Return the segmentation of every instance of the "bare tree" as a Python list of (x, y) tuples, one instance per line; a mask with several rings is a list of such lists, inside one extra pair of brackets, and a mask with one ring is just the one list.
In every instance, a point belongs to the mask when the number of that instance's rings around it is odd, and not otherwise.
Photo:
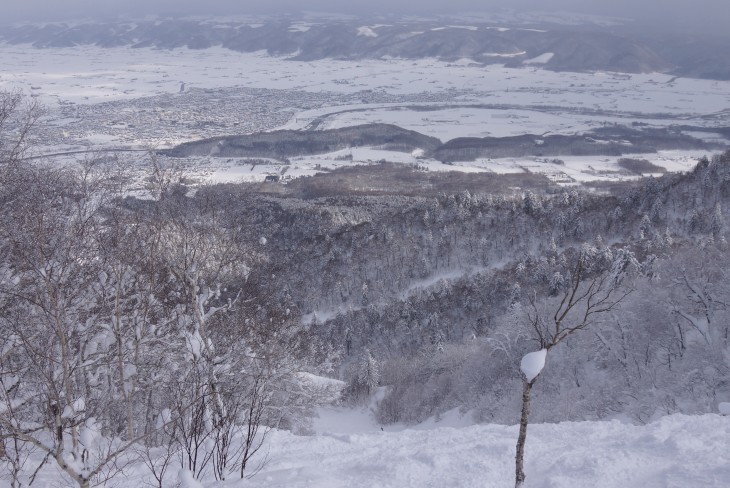
[[(106, 211), (111, 197), (105, 169), (86, 164), (79, 170), (46, 168), (34, 165), (16, 167), (15, 189), (24, 197), (0, 213), (0, 249), (5, 257), (0, 264), (0, 333), (6, 339), (0, 364), (0, 380), (3, 384), (0, 411), (0, 431), (15, 444), (37, 449), (82, 487), (111, 476), (123, 467), (123, 458), (130, 448), (150, 435), (149, 431), (129, 424), (136, 387), (132, 378), (138, 365), (128, 338), (130, 334), (142, 341), (147, 333), (141, 326), (147, 319), (144, 303), (134, 298), (150, 288), (128, 286), (130, 271), (104, 254), (103, 239), (110, 232)], [(113, 385), (124, 395), (123, 422), (115, 420), (116, 402)]]
[[(24, 205), (5, 217), (2, 239), (11, 258), (0, 292), (8, 301), (7, 313), (3, 315), (3, 327), (13, 338), (17, 367), (17, 391), (7, 402), (15, 406), (12, 416), (7, 408), (0, 417), (0, 424), (19, 438), (52, 455), (62, 469), (81, 484), (87, 481), (87, 451), (92, 447), (85, 444), (82, 433), (92, 427), (85, 422), (94, 417), (93, 406), (102, 402), (91, 401), (90, 388), (96, 368), (104, 361), (92, 345), (100, 331), (90, 296), (93, 284), (99, 271), (95, 257), (94, 238), (98, 231), (98, 212), (102, 198), (92, 196), (94, 182), (90, 174), (77, 175), (61, 170), (32, 169), (26, 180)], [(33, 398), (38, 394), (45, 400), (39, 403)], [(44, 442), (43, 432), (50, 434)], [(28, 425), (30, 419), (37, 421)]]
[(27, 99), (20, 90), (10, 91), (0, 91), (0, 164), (8, 165), (19, 163), (28, 148), (33, 131), (39, 120), (45, 112), (44, 108), (34, 99)]
[[(631, 287), (625, 285), (624, 278), (629, 271), (637, 267), (636, 260), (629, 251), (621, 249), (612, 252), (608, 249), (601, 250), (585, 245), (574, 258), (574, 265), (561, 282), (561, 292), (556, 298), (539, 300), (536, 292), (529, 297), (530, 309), (527, 313), (527, 319), (544, 357), (555, 347), (576, 333), (593, 325), (599, 316), (615, 309), (632, 292)], [(523, 486), (526, 477), (524, 471), (524, 454), (530, 413), (532, 388), (540, 376), (541, 366), (531, 372), (526, 372), (523, 362), (523, 391), (519, 433), (516, 449), (516, 473), (515, 484), (516, 488)]]

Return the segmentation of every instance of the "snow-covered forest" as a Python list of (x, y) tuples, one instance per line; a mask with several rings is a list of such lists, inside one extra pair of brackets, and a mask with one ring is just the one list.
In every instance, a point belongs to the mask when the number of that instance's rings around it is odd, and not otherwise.
[[(730, 201), (730, 152), (698, 161), (694, 171), (647, 179), (601, 194), (557, 186), (542, 178), (524, 180), (521, 187), (494, 174), (488, 192), (475, 183), (456, 190), (448, 174), (422, 181), (419, 169), (380, 165), (361, 170), (340, 170), (287, 185), (225, 184), (191, 187), (184, 174), (151, 155), (143, 171), (106, 154), (61, 167), (23, 159), (42, 111), (18, 93), (0, 93), (0, 478), (12, 486), (28, 486), (41, 479), (82, 486), (117, 483), (130, 476), (157, 487), (249, 478), (242, 486), (256, 486), (270, 454), (287, 455), (275, 442), (296, 445), (291, 435), (311, 435), (316, 408), (333, 404), (355, 408), (369, 404), (380, 427), (411, 425), (459, 412), (479, 423), (515, 425), (531, 398), (530, 422), (621, 420), (638, 427), (670, 414), (716, 414), (730, 399), (729, 299), (730, 247), (726, 239)], [(518, 440), (513, 428), (476, 427), (465, 436), (511, 435), (509, 449)], [(727, 426), (722, 418), (693, 419), (708, 433)], [(268, 476), (270, 486), (326, 486), (300, 480), (296, 483)], [(721, 456), (709, 484), (730, 479)], [(512, 463), (514, 452), (495, 454), (497, 443), (480, 455)], [(551, 426), (539, 426), (537, 438), (549, 443)], [(128, 192), (143, 172), (144, 193)], [(470, 470), (462, 485), (478, 485), (478, 477)], [(690, 430), (679, 415), (665, 423)], [(404, 193), (400, 184), (417, 181)]]

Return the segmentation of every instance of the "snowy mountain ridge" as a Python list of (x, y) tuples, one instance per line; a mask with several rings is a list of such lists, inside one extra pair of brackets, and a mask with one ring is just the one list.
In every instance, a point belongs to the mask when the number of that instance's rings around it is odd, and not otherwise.
[[(407, 59), (435, 58), (446, 61), (469, 60), (482, 65), (501, 64), (519, 67), (539, 60), (545, 68), (558, 71), (589, 71), (596, 70), (633, 73), (662, 72), (699, 77), (725, 79), (729, 71), (722, 44), (717, 45), (697, 39), (688, 44), (683, 37), (666, 34), (654, 36), (629, 26), (600, 25), (589, 19), (574, 18), (574, 25), (567, 25), (562, 16), (554, 17), (546, 14), (517, 20), (506, 17), (502, 20), (476, 16), (457, 19), (426, 20), (422, 19), (392, 19), (388, 20), (280, 18), (217, 20), (204, 20), (197, 18), (160, 18), (129, 21), (79, 21), (64, 23), (18, 24), (0, 27), (0, 41), (12, 44), (29, 44), (41, 48), (92, 45), (103, 47), (139, 47), (204, 49), (219, 46), (235, 51), (250, 52), (265, 50), (270, 54), (304, 61), (330, 58), (355, 60), (400, 58)], [(708, 65), (701, 69), (693, 64), (703, 58)]]

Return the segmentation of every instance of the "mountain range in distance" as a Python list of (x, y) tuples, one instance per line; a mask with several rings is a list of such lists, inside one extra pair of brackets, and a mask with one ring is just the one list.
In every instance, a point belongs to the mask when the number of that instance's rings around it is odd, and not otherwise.
[(499, 64), (510, 67), (536, 66), (555, 71), (606, 71), (626, 73), (660, 72), (685, 77), (730, 80), (730, 37), (674, 32), (641, 26), (630, 22), (557, 22), (548, 18), (542, 23), (537, 16), (528, 20), (495, 22), (476, 17), (463, 17), (446, 19), (403, 19), (307, 18), (300, 20), (289, 18), (216, 19), (194, 18), (159, 18), (139, 20), (89, 21), (14, 24), (0, 25), (0, 42), (11, 44), (30, 44), (37, 48), (85, 46), (173, 49), (178, 48), (201, 49), (221, 47), (240, 52), (266, 51), (272, 55), (303, 61), (331, 58), (345, 60), (376, 59), (414, 59), (433, 58), (443, 61), (486, 65)]

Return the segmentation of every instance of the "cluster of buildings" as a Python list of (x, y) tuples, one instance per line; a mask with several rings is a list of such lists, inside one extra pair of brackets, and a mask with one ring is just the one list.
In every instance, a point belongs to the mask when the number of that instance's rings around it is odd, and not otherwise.
[(429, 93), (402, 95), (372, 90), (347, 93), (232, 87), (211, 89), (183, 89), (180, 93), (113, 101), (96, 104), (78, 104), (66, 101), (60, 102), (57, 110), (51, 111), (48, 125), (44, 123), (42, 138), (49, 146), (71, 150), (99, 148), (167, 148), (183, 142), (227, 135), (247, 134), (271, 130), (281, 127), (299, 112), (331, 106), (383, 103), (430, 103), (454, 99), (455, 93)]

